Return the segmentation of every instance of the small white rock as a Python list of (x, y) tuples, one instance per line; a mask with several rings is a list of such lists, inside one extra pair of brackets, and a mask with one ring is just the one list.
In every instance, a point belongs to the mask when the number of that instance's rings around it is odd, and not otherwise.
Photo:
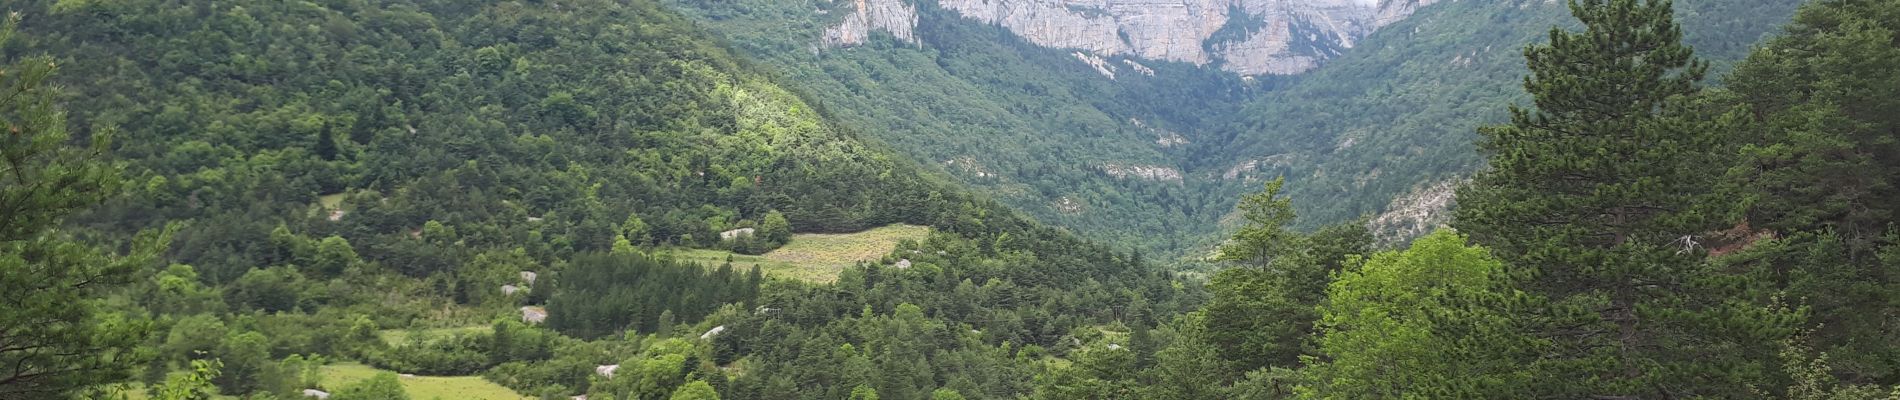
[(700, 335), (700, 339), (707, 340), (712, 338), (722, 333), (726, 328), (725, 326), (721, 325), (722, 326), (717, 326), (704, 333)]

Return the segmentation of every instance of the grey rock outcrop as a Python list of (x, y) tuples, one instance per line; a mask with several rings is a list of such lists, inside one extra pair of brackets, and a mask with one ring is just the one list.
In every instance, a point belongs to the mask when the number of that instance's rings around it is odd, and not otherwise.
[[(1402, 20), (1416, 10), (1439, 0), (939, 0), (939, 6), (973, 20), (1000, 26), (1043, 47), (1079, 50), (1095, 57), (1076, 56), (1106, 76), (1113, 77), (1115, 69), (1099, 57), (1121, 56), (1212, 65), (1243, 75), (1294, 74), (1310, 70), (1380, 27)], [(828, 45), (845, 46), (861, 43), (871, 30), (883, 30), (907, 42), (915, 42), (916, 8), (905, 0), (854, 0), (857, 8), (840, 24), (826, 31), (825, 40)]]
[(1451, 179), (1415, 187), (1409, 192), (1393, 200), (1385, 212), (1367, 221), (1367, 227), (1380, 243), (1401, 243), (1426, 234), (1445, 225), (1450, 219), (1450, 210), (1455, 201), (1457, 187), (1466, 181), (1460, 179)]
[(854, 2), (855, 6), (839, 25), (826, 29), (823, 39), (827, 46), (846, 47), (864, 43), (873, 31), (882, 31), (890, 34), (901, 41), (914, 43), (916, 39), (913, 33), (918, 23), (918, 18), (915, 6), (902, 0), (848, 0)]

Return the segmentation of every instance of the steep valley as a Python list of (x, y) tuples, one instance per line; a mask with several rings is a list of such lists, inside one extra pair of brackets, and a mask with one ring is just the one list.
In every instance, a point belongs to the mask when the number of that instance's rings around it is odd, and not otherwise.
[(1900, 201), (1900, 0), (10, 0), (0, 28), (0, 400), (199, 399), (1038, 400), (1675, 399), (1900, 400)]
[[(672, 4), (788, 78), (820, 104), (875, 138), (1045, 222), (1184, 262), (1196, 260), (1219, 238), (1237, 197), (1283, 175), (1306, 228), (1370, 217), (1382, 237), (1396, 238), (1442, 222), (1449, 199), (1430, 200), (1427, 208), (1407, 206), (1401, 197), (1418, 198), (1475, 170), (1480, 159), (1471, 144), (1476, 126), (1501, 120), (1505, 105), (1520, 101), (1521, 46), (1541, 41), (1548, 26), (1564, 24), (1567, 10), (1560, 2), (1537, 0), (1383, 1), (1227, 1), (861, 0), (855, 1), (672, 0)], [(1797, 1), (1698, 0), (1677, 7), (1692, 43), (1719, 64), (1733, 62), (1791, 12)]]

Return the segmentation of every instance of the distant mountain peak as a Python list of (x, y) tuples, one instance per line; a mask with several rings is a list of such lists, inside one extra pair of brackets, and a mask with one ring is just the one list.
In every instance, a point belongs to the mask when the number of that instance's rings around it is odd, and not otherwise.
[[(938, 6), (969, 19), (1003, 27), (1027, 41), (1045, 47), (1075, 50), (1099, 57), (1123, 56), (1213, 66), (1242, 75), (1297, 74), (1308, 70), (1354, 46), (1357, 41), (1377, 29), (1400, 20), (1435, 0), (938, 0)], [(849, 46), (863, 43), (872, 31), (885, 31), (904, 41), (913, 41), (917, 20), (914, 0), (851, 0), (855, 5), (843, 22), (827, 30), (824, 41), (830, 46)]]

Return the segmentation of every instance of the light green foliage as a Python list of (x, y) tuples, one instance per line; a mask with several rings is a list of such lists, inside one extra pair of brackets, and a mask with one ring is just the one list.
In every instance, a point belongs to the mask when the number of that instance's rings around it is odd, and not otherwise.
[(189, 369), (185, 372), (171, 375), (161, 384), (152, 389), (150, 395), (152, 400), (210, 400), (218, 392), (212, 381), (221, 374), (222, 366), (218, 360), (192, 360)]
[(1056, 368), (1045, 375), (1038, 377), (1041, 381), (1031, 398), (1052, 400), (1061, 399), (1136, 399), (1137, 388), (1135, 354), (1124, 347), (1109, 348), (1105, 343), (1093, 343), (1086, 347), (1070, 353), (1073, 363), (1065, 367)]
[(292, 392), (299, 392), (303, 389), (321, 387), (323, 379), (323, 366), (330, 361), (322, 356), (291, 355), (279, 362), (279, 367), (284, 375), (283, 379), (287, 389)]
[(273, 387), (277, 382), (272, 381), (284, 378), (277, 364), (270, 356), (266, 337), (258, 332), (244, 331), (230, 331), (224, 338), (214, 353), (215, 357), (222, 362), (223, 368), (213, 382), (217, 384), (221, 393), (240, 395), (245, 395), (277, 388)]
[(791, 240), (793, 231), (789, 222), (782, 213), (775, 210), (767, 213), (763, 219), (758, 230), (760, 238), (777, 245), (782, 245)]
[(695, 380), (679, 387), (669, 398), (669, 400), (718, 400), (720, 397), (713, 387), (704, 381), (700, 380)]
[(612, 249), (610, 253), (617, 255), (638, 255), (643, 254), (633, 243), (633, 242), (623, 235), (616, 235), (614, 241)]
[(336, 236), (330, 236), (325, 238), (318, 244), (312, 265), (313, 275), (320, 277), (334, 277), (342, 274), (360, 262), (357, 253), (346, 239)]
[(860, 385), (852, 389), (850, 393), (849, 400), (878, 400), (879, 398), (877, 391), (872, 387)]
[(188, 265), (172, 264), (155, 276), (150, 285), (141, 288), (145, 291), (139, 300), (149, 309), (161, 314), (184, 315), (193, 315), (206, 312), (222, 311), (225, 305), (218, 291), (203, 284), (194, 268)]
[(391, 372), (380, 372), (370, 377), (344, 387), (334, 392), (330, 398), (334, 400), (407, 400), (411, 398), (396, 374)]
[[(764, 271), (769, 274), (820, 283), (835, 281), (840, 272), (861, 262), (876, 262), (888, 255), (904, 241), (917, 241), (925, 239), (931, 232), (930, 227), (911, 225), (891, 225), (854, 233), (810, 233), (793, 235), (791, 241), (784, 246), (764, 254)], [(791, 266), (789, 269), (773, 266)]]
[(307, 281), (301, 273), (289, 267), (272, 267), (274, 268), (252, 269), (234, 282), (225, 292), (226, 301), (233, 306), (270, 312), (294, 310), (304, 301), (303, 292), (308, 289)]
[(688, 374), (698, 365), (687, 365), (688, 358), (700, 359), (702, 348), (685, 339), (665, 339), (651, 345), (638, 356), (614, 362), (619, 366), (612, 378), (596, 376), (590, 378), (593, 382), (588, 391), (590, 397), (609, 396), (621, 399), (659, 400), (680, 395), (682, 389), (690, 385)]
[(931, 400), (965, 400), (965, 397), (955, 390), (944, 388), (940, 388), (932, 392)]
[(1415, 241), (1408, 250), (1378, 253), (1359, 265), (1346, 267), (1328, 287), (1326, 300), (1319, 308), (1317, 355), (1307, 358), (1306, 381), (1298, 390), (1302, 398), (1349, 399), (1372, 398), (1509, 398), (1527, 396), (1532, 375), (1522, 366), (1537, 353), (1537, 343), (1514, 318), (1528, 309), (1525, 297), (1514, 289), (1502, 263), (1482, 248), (1465, 245), (1465, 237), (1444, 229)]
[[(409, 398), (414, 399), (520, 400), (526, 396), (478, 376), (417, 376), (397, 379), (398, 389)], [(381, 370), (355, 363), (338, 363), (320, 367), (322, 387), (334, 389), (333, 394), (354, 387), (364, 385), (370, 380), (386, 374), (395, 375), (392, 371)]]
[(1877, 385), (1843, 383), (1834, 375), (1838, 372), (1827, 353), (1816, 353), (1804, 343), (1806, 337), (1796, 337), (1784, 341), (1780, 356), (1783, 362), (1782, 370), (1792, 375), (1793, 385), (1787, 388), (1786, 398), (1793, 400), (1900, 400), (1900, 385), (1892, 386), (1890, 390)]
[(653, 241), (651, 230), (648, 226), (645, 221), (641, 219), (637, 213), (631, 213), (627, 218), (619, 227), (621, 238), (629, 241), (636, 245), (645, 245)]

